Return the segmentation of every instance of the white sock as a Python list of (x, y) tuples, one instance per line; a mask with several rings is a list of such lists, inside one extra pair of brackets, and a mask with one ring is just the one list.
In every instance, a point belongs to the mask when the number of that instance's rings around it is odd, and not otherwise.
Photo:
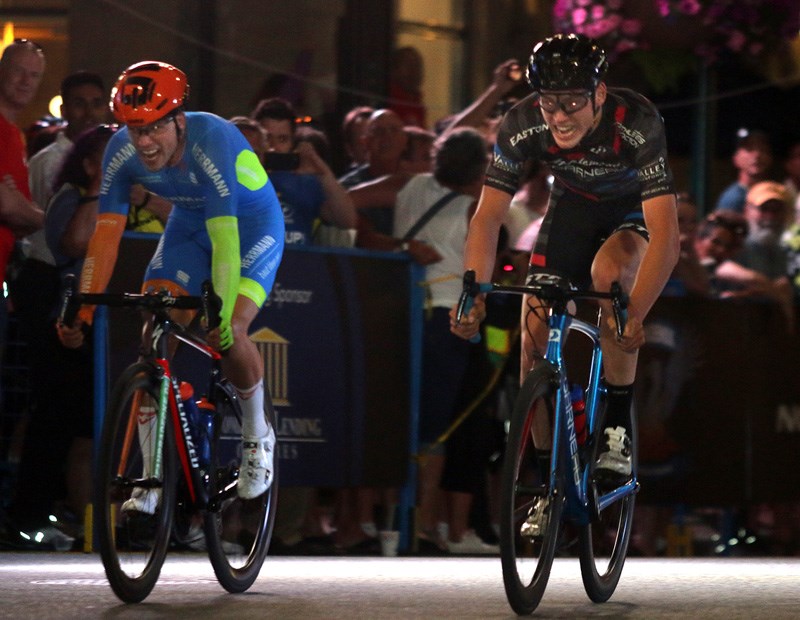
[(264, 414), (264, 391), (263, 380), (260, 380), (257, 384), (247, 389), (241, 389), (234, 386), (240, 398), (242, 413), (242, 435), (249, 437), (263, 437), (267, 434), (269, 427)]
[(146, 478), (150, 476), (157, 431), (156, 424), (157, 417), (155, 407), (150, 405), (140, 405), (138, 413), (138, 433), (143, 465), (142, 477)]

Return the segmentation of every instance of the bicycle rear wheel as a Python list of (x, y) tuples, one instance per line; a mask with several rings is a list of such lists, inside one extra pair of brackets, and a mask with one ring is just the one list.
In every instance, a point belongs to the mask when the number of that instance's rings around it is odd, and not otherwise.
[[(607, 601), (615, 591), (619, 581), (627, 554), (631, 535), (636, 493), (631, 493), (607, 507), (600, 513), (599, 518), (579, 529), (579, 553), (582, 578), (586, 593), (593, 602), (601, 603)], [(630, 424), (631, 438), (632, 466), (635, 473), (637, 465), (638, 439), (635, 418), (632, 414)], [(594, 451), (596, 452), (603, 429), (598, 427), (595, 432)], [(591, 462), (595, 461), (597, 455), (593, 453)]]
[[(266, 557), (273, 530), (277, 505), (278, 483), (278, 455), (275, 454), (273, 465), (273, 481), (268, 491), (259, 497), (249, 500), (239, 498), (236, 490), (241, 452), (241, 412), (237, 396), (230, 384), (225, 381), (217, 386), (215, 428), (210, 447), (211, 459), (208, 475), (210, 505), (204, 516), (204, 527), (209, 557), (219, 583), (229, 592), (237, 593), (246, 591), (256, 580)], [(269, 393), (265, 387), (265, 415), (269, 424), (277, 430), (276, 417)]]
[[(549, 366), (541, 366), (532, 371), (524, 382), (514, 405), (507, 442), (502, 473), (500, 536), (501, 559), (505, 591), (510, 605), (517, 614), (530, 614), (537, 608), (547, 584), (558, 541), (563, 507), (563, 485), (559, 476), (555, 489), (551, 487), (549, 478), (542, 480), (539, 470), (532, 429), (534, 414), (547, 415), (553, 420), (558, 383), (557, 373)], [(539, 529), (531, 530), (534, 512), (543, 510), (544, 518), (536, 520)]]
[[(115, 385), (107, 409), (96, 473), (93, 515), (99, 538), (100, 553), (106, 574), (113, 591), (125, 603), (141, 602), (152, 590), (159, 576), (169, 544), (174, 512), (177, 465), (170, 447), (174, 442), (171, 422), (167, 420), (161, 460), (162, 474), (160, 480), (154, 477), (155, 448), (156, 418), (159, 384), (155, 368), (148, 363), (136, 363), (126, 369)], [(140, 411), (147, 408), (154, 413), (150, 421), (140, 422)]]

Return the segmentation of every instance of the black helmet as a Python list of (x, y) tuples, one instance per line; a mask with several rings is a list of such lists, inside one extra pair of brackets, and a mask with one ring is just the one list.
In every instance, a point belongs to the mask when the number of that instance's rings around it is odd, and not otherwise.
[(608, 69), (606, 53), (595, 41), (581, 34), (558, 34), (538, 43), (533, 49), (527, 69), (527, 80), (534, 91), (584, 89), (593, 93)]

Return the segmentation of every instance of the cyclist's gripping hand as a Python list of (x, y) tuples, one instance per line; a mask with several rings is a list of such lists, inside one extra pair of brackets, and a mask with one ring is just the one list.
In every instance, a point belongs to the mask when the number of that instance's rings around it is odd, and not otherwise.
[(233, 332), (230, 318), (223, 318), (222, 322), (219, 327), (220, 350), (224, 351), (225, 350), (230, 349), (234, 342)]
[(469, 312), (463, 315), (459, 323), (456, 322), (457, 314), (457, 306), (451, 309), (450, 314), (450, 329), (452, 333), (467, 340), (474, 338), (479, 333), (480, 323), (486, 318), (486, 311), (484, 297), (483, 295), (479, 295), (474, 298), (472, 307)]
[(632, 353), (639, 349), (645, 342), (645, 332), (641, 321), (635, 314), (631, 312), (629, 306), (628, 311), (628, 319), (622, 337), (616, 337), (616, 328), (614, 320), (612, 316), (607, 317), (608, 325), (609, 329), (614, 330), (616, 343), (624, 352)]
[(222, 322), (216, 327), (207, 332), (206, 339), (209, 345), (216, 350), (222, 352), (230, 349), (234, 342), (233, 332), (230, 320), (222, 319)]
[(76, 319), (74, 323), (71, 327), (59, 322), (56, 325), (58, 337), (63, 346), (67, 348), (74, 349), (80, 348), (84, 342), (84, 338), (83, 323), (80, 319)]

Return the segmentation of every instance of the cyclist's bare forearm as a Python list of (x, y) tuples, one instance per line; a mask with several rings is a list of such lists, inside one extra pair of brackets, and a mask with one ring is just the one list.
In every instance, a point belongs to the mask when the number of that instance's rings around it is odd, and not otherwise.
[(650, 234), (650, 239), (637, 273), (634, 285), (630, 293), (631, 316), (643, 321), (662, 292), (678, 260), (680, 253), (680, 243), (674, 195), (665, 195), (644, 201), (643, 208), (646, 225)]
[(474, 270), (478, 281), (486, 281), (490, 279), (496, 258), (499, 231), (509, 207), (511, 200), (511, 195), (491, 187), (484, 186), (477, 209), (470, 223), (465, 249), (464, 264), (465, 270)]

